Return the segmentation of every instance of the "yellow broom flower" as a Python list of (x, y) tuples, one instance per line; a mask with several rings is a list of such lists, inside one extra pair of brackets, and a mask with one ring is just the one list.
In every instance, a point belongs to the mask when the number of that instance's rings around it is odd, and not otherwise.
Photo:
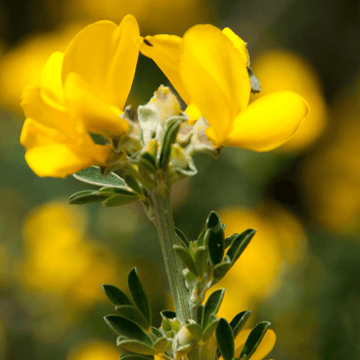
[(241, 39), (228, 28), (221, 30), (211, 25), (195, 25), (185, 33), (183, 38), (170, 35), (162, 35), (148, 36), (139, 41), (140, 52), (153, 59), (168, 78), (188, 106), (186, 111), (192, 121), (203, 115), (209, 124), (207, 135), (215, 147), (234, 146), (257, 151), (269, 151), (281, 145), (291, 137), (299, 127), (309, 111), (308, 103), (299, 95), (290, 91), (284, 91), (276, 92), (258, 99), (249, 105), (251, 90), (250, 80), (247, 68), (249, 60), (245, 42)]
[(130, 127), (128, 122), (120, 117), (132, 85), (138, 56), (138, 48), (134, 41), (139, 35), (139, 29), (135, 18), (129, 15), (124, 18), (119, 26), (109, 21), (100, 21), (88, 26), (77, 34), (64, 53), (56, 52), (49, 58), (41, 74), (40, 85), (25, 88), (22, 97), (22, 104), (26, 117), (20, 140), (26, 151), (26, 161), (35, 173), (40, 176), (64, 177), (90, 165), (105, 166), (110, 155), (111, 147), (95, 144), (89, 133), (99, 134), (109, 138), (121, 140), (128, 134)]

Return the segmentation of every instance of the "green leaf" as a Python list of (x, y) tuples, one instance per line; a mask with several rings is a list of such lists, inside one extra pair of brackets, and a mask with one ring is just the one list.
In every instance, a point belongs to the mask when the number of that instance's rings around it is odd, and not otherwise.
[(205, 328), (208, 324), (212, 315), (216, 315), (219, 309), (222, 302), (225, 291), (225, 289), (218, 289), (213, 292), (209, 297), (204, 307), (203, 316), (201, 325), (202, 329), (206, 329)]
[(170, 310), (164, 310), (160, 312), (161, 317), (164, 319), (164, 318), (169, 319), (175, 319), (176, 317), (176, 313), (174, 311)]
[(215, 331), (219, 321), (220, 320), (215, 317), (217, 316), (214, 316), (210, 318), (212, 319), (203, 331), (203, 334), (202, 341), (205, 343), (209, 340)]
[(140, 156), (139, 165), (140, 171), (141, 169), (143, 173), (144, 172), (148, 171), (152, 173), (156, 173), (157, 171), (155, 160), (151, 154), (147, 152), (145, 152)]
[(197, 276), (197, 272), (195, 264), (193, 259), (188, 250), (183, 247), (176, 245), (174, 245), (173, 248), (174, 250), (181, 260), (186, 268), (187, 268), (196, 276)]
[(164, 353), (166, 351), (168, 344), (168, 342), (166, 338), (162, 337), (163, 338), (158, 339), (153, 346), (153, 348), (156, 354), (160, 353)]
[(101, 202), (107, 199), (108, 195), (99, 193), (97, 190), (85, 190), (74, 193), (68, 199), (68, 203), (70, 204), (81, 205), (90, 203)]
[(124, 340), (123, 338), (119, 339), (119, 337), (117, 341), (117, 346), (118, 346), (122, 349), (133, 352), (133, 353), (147, 355), (155, 355), (155, 352), (152, 347), (142, 342), (135, 340)]
[(130, 292), (135, 304), (145, 317), (149, 324), (151, 324), (151, 310), (150, 306), (142, 281), (137, 272), (137, 268), (133, 268), (128, 275), (128, 285)]
[(120, 195), (114, 194), (106, 199), (104, 202), (104, 204), (106, 207), (110, 207), (122, 205), (126, 204), (131, 203), (138, 200), (139, 199), (138, 195), (134, 194), (130, 195)]
[(180, 124), (184, 121), (182, 120), (175, 120), (167, 129), (164, 137), (163, 144), (160, 155), (159, 164), (159, 168), (163, 168), (167, 165), (170, 155), (171, 149), (171, 145), (176, 141), (176, 137), (180, 127)]
[(125, 174), (124, 177), (124, 179), (127, 185), (138, 194), (141, 194), (142, 192), (141, 188), (138, 182), (135, 178), (128, 174)]
[(119, 306), (116, 306), (115, 309), (119, 312), (121, 316), (127, 319), (132, 321), (138, 325), (145, 330), (148, 330), (150, 325), (144, 316), (136, 307), (128, 305), (123, 305)]
[(197, 245), (198, 247), (205, 246), (207, 241), (206, 240), (207, 235), (209, 231), (210, 230), (206, 229), (202, 231), (199, 236), (197, 240)]
[(235, 339), (237, 336), (243, 328), (246, 323), (252, 312), (250, 311), (243, 311), (239, 313), (231, 320), (230, 325), (232, 329), (234, 337)]
[(247, 229), (236, 237), (232, 242), (229, 249), (228, 250), (226, 255), (231, 259), (231, 266), (233, 265), (240, 256), (247, 246), (257, 231), (253, 229)]
[(264, 321), (266, 322), (261, 322), (254, 327), (250, 333), (248, 337), (240, 354), (240, 358), (241, 358), (245, 355), (246, 355), (248, 360), (253, 354), (261, 342), (264, 336), (271, 324), (272, 323)]
[(153, 327), (151, 327), (153, 335), (154, 335), (158, 338), (164, 337), (163, 336), (163, 335), (157, 328)]
[(183, 243), (184, 247), (189, 248), (189, 241), (184, 233), (179, 229), (175, 227), (175, 231), (177, 236), (178, 236), (182, 243)]
[(199, 324), (203, 323), (202, 322), (204, 307), (205, 306), (201, 304), (201, 306), (200, 304), (196, 311), (197, 313), (197, 317), (196, 317), (198, 325)]
[(102, 288), (104, 292), (111, 302), (115, 305), (132, 305), (131, 301), (130, 300), (120, 289), (115, 286), (107, 284), (102, 284)]
[(149, 360), (149, 357), (138, 355), (129, 354), (125, 353), (126, 354), (120, 354), (120, 360)]
[(237, 233), (235, 233), (230, 236), (226, 238), (225, 237), (224, 243), (225, 249), (229, 247), (235, 238), (240, 234)]
[(118, 334), (129, 339), (137, 340), (150, 346), (152, 346), (153, 342), (149, 335), (146, 334), (138, 325), (131, 321), (127, 319), (120, 316), (114, 315), (109, 315), (104, 317), (105, 321), (109, 326), (111, 328)]
[(194, 254), (196, 268), (197, 270), (198, 276), (202, 279), (204, 276), (206, 270), (208, 254), (207, 248), (204, 246), (199, 246), (195, 251), (195, 256)]
[(219, 217), (213, 210), (208, 217), (206, 226), (210, 231), (208, 234), (208, 245), (211, 262), (215, 265), (219, 263), (223, 260), (224, 254), (224, 233), (223, 226)]
[(233, 332), (231, 327), (229, 323), (223, 318), (221, 318), (217, 326), (215, 333), (215, 335), (219, 350), (224, 360), (232, 360), (235, 354), (235, 349)]
[(213, 268), (213, 276), (216, 281), (218, 281), (223, 278), (231, 267), (231, 264), (227, 262), (223, 262), (218, 264)]
[(93, 185), (100, 186), (122, 187), (126, 185), (123, 179), (119, 176), (112, 172), (106, 177), (103, 177), (100, 173), (100, 168), (96, 166), (93, 166), (88, 168), (81, 170), (73, 175), (73, 177), (80, 181)]
[(201, 341), (202, 337), (202, 330), (199, 324), (190, 324), (186, 326), (186, 328), (190, 333), (194, 339), (198, 342)]

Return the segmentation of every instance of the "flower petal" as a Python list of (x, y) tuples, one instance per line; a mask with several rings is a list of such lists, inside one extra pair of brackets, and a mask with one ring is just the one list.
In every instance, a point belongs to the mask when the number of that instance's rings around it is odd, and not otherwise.
[(59, 105), (64, 105), (64, 98), (63, 87), (61, 81), (61, 72), (63, 61), (64, 54), (61, 52), (54, 52), (50, 57), (46, 63), (42, 71), (40, 80), (40, 84), (42, 96), (43, 100), (51, 106), (56, 107)]
[(120, 117), (121, 111), (115, 107), (111, 107), (101, 99), (83, 79), (77, 73), (70, 73), (67, 77), (64, 87), (66, 101), (70, 114), (75, 117), (80, 118), (86, 129), (90, 132), (97, 133), (105, 136), (116, 137), (121, 136), (128, 133), (129, 129), (129, 123), (121, 118)]
[(174, 35), (170, 35), (162, 34), (163, 35), (148, 36), (141, 38), (139, 45), (141, 53), (146, 56), (152, 59), (166, 76), (184, 101), (189, 104), (190, 100), (189, 96), (184, 86), (182, 79), (181, 80), (179, 57), (180, 59), (180, 50), (182, 42), (182, 38)]
[[(265, 356), (266, 356), (270, 353), (274, 346), (276, 341), (276, 336), (273, 330), (268, 330), (265, 335), (260, 344), (254, 353), (251, 357), (251, 360), (263, 360)], [(235, 356), (239, 356), (243, 346), (251, 330), (250, 329), (248, 330), (244, 330), (240, 332), (235, 341), (235, 347), (236, 349)]]
[(69, 73), (74, 72), (81, 76), (99, 96), (104, 96), (103, 100), (120, 109), (124, 108), (133, 81), (139, 50), (134, 40), (139, 36), (139, 28), (135, 18), (131, 15), (126, 15), (119, 26), (110, 21), (100, 21), (90, 25), (76, 35), (65, 51), (62, 73), (62, 80), (64, 84)]
[(248, 65), (249, 65), (249, 55), (246, 46), (246, 42), (245, 42), (229, 28), (227, 27), (222, 30), (223, 34), (227, 36), (233, 44), (235, 47), (240, 53), (242, 57), (244, 62)]
[(189, 116), (189, 121), (188, 119), (189, 124), (194, 125), (196, 122), (202, 115), (199, 109), (194, 103), (190, 103), (186, 109), (185, 111), (188, 116)]
[(92, 142), (91, 138), (86, 135), (79, 137), (77, 142), (65, 136), (58, 130), (48, 128), (38, 123), (32, 119), (27, 119), (24, 124), (20, 139), (21, 143), (26, 149), (25, 158), (29, 166), (38, 176), (43, 177), (47, 176), (64, 178), (66, 176), (74, 173), (86, 167), (93, 165), (104, 165), (109, 151), (109, 147), (97, 145)]
[(269, 151), (281, 145), (293, 136), (310, 110), (304, 98), (294, 92), (286, 91), (280, 92), (276, 92), (260, 98), (252, 103), (244, 110), (238, 114), (233, 123), (233, 127), (223, 145), (228, 146), (234, 146), (256, 151)]
[(81, 125), (67, 113), (66, 108), (50, 100), (50, 102), (53, 106), (49, 105), (49, 103), (44, 101), (43, 94), (40, 87), (33, 87), (27, 86), (23, 92), (21, 105), (27, 118), (31, 118), (47, 127), (58, 130), (70, 137), (74, 138), (77, 137), (77, 133), (76, 128)]
[(212, 140), (216, 143), (222, 142), (229, 128), (231, 119), (243, 108), (248, 104), (250, 96), (250, 82), (246, 66), (240, 53), (234, 46), (230, 40), (217, 28), (211, 25), (196, 25), (187, 31), (184, 36), (183, 48), (181, 53), (180, 62), (180, 68), (183, 80), (192, 102), (194, 102), (209, 123), (216, 135)]

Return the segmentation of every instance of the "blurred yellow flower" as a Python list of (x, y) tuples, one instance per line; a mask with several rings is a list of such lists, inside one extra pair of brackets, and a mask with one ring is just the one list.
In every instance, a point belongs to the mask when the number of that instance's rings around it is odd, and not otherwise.
[(287, 90), (296, 92), (305, 98), (309, 103), (311, 110), (301, 126), (294, 136), (281, 147), (281, 149), (296, 151), (304, 151), (317, 140), (322, 133), (327, 123), (328, 110), (320, 79), (316, 71), (308, 61), (288, 51), (271, 51), (265, 53), (255, 60), (252, 65), (252, 69), (261, 82), (262, 89), (260, 93), (253, 96), (254, 100), (260, 97), (265, 96), (274, 92)]
[(95, 341), (85, 344), (79, 345), (81, 346), (76, 347), (71, 351), (67, 357), (67, 360), (113, 360), (118, 359), (120, 353), (118, 349), (112, 343), (104, 341)]
[(2, 105), (6, 107), (17, 111), (21, 111), (20, 104), (21, 93), (26, 85), (39, 85), (41, 72), (47, 60), (54, 51), (64, 51), (71, 40), (84, 26), (84, 23), (75, 23), (71, 23), (62, 28), (52, 32), (42, 33), (38, 33), (28, 36), (2, 56), (0, 60), (0, 100)]
[(123, 1), (119, 2), (111, 0), (67, 0), (65, 6), (63, 6), (65, 18), (78, 18), (96, 20), (108, 19), (116, 22), (127, 14), (133, 14), (137, 19), (142, 29), (148, 33), (157, 33), (165, 30), (172, 33), (181, 34), (191, 26), (197, 23), (208, 22), (210, 19), (209, 9), (205, 0), (186, 0), (178, 1), (156, 0), (143, 0)]
[(48, 203), (30, 213), (23, 225), (24, 253), (24, 259), (19, 274), (21, 280), (27, 288), (65, 298), (73, 303), (81, 305), (91, 305), (96, 302), (104, 299), (100, 286), (104, 283), (114, 282), (117, 268), (114, 259), (109, 252), (94, 241), (90, 242), (85, 237), (87, 215), (83, 208), (70, 207), (66, 202), (59, 201)]
[(226, 236), (242, 231), (248, 228), (253, 228), (258, 231), (240, 258), (224, 279), (219, 282), (216, 288), (226, 288), (223, 304), (220, 309), (219, 315), (230, 320), (239, 312), (245, 310), (253, 310), (254, 302), (266, 296), (270, 296), (276, 292), (281, 285), (283, 272), (288, 268), (299, 266), (306, 255), (307, 242), (303, 228), (299, 220), (292, 214), (278, 205), (267, 202), (259, 210), (249, 210), (241, 207), (223, 209), (218, 212), (225, 226), (225, 232)]
[(360, 95), (360, 80), (356, 84), (351, 86), (336, 98), (332, 114), (333, 125), (327, 135), (327, 142), (318, 147), (306, 160), (302, 170), (302, 174), (305, 196), (312, 219), (319, 225), (340, 233), (353, 233), (359, 231), (360, 207), (360, 151), (359, 147), (360, 129), (359, 117), (360, 107), (359, 103)]
[(90, 165), (106, 166), (107, 162), (115, 160), (110, 145), (97, 145), (92, 139), (89, 132), (120, 140), (129, 132), (129, 123), (120, 117), (132, 84), (138, 56), (138, 49), (134, 40), (140, 33), (135, 17), (129, 15), (124, 18), (119, 26), (109, 21), (101, 21), (90, 25), (76, 35), (64, 53), (56, 52), (49, 58), (42, 72), (39, 86), (26, 87), (22, 96), (22, 104), (26, 117), (21, 137), (21, 143), (26, 149), (26, 161), (38, 176), (64, 177)]
[(205, 117), (209, 125), (207, 135), (215, 147), (234, 146), (257, 151), (269, 151), (281, 145), (295, 133), (308, 112), (307, 102), (299, 95), (290, 91), (275, 92), (254, 102), (249, 105), (251, 89), (247, 67), (249, 61), (245, 43), (227, 27), (222, 31), (211, 25), (196, 25), (188, 30), (182, 38), (172, 35), (162, 35), (148, 36), (140, 41), (140, 51), (145, 55), (153, 59), (169, 79), (188, 106), (186, 111), (189, 115), (191, 121), (196, 120), (201, 114)]

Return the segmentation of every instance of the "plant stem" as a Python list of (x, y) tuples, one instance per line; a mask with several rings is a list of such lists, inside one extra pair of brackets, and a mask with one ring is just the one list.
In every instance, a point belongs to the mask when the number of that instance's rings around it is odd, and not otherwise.
[(158, 233), (166, 270), (168, 278), (178, 320), (183, 324), (189, 319), (193, 319), (193, 315), (190, 309), (189, 300), (189, 292), (185, 284), (182, 273), (183, 269), (183, 265), (181, 261), (177, 256), (173, 249), (173, 245), (178, 244), (176, 235), (174, 225), (170, 201), (170, 192), (165, 195), (161, 195), (155, 190), (150, 195), (153, 202), (154, 216), (153, 221), (156, 227)]

